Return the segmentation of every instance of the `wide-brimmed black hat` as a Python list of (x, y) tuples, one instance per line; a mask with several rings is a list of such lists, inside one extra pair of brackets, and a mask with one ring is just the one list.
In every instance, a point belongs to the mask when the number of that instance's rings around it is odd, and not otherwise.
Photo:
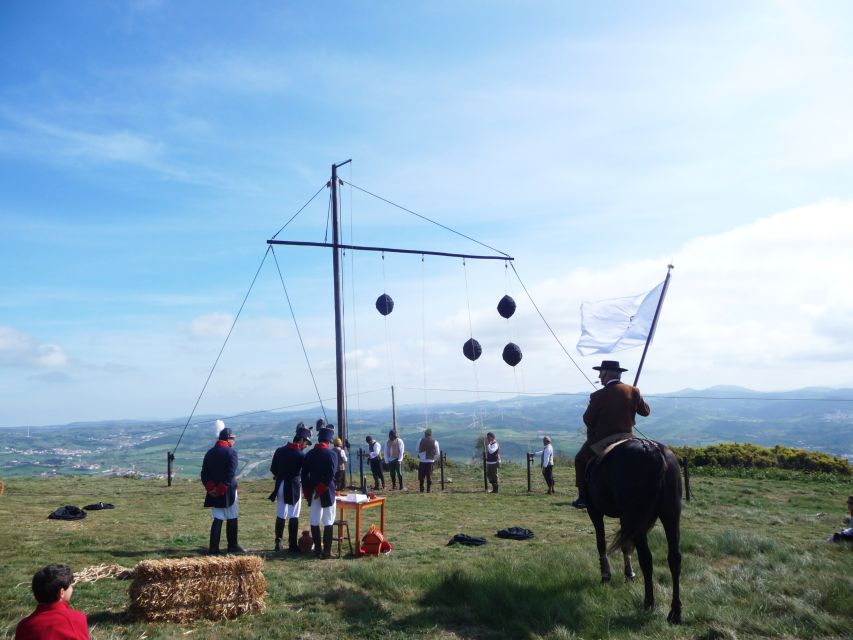
[(605, 370), (616, 370), (622, 372), (628, 371), (628, 369), (622, 368), (618, 361), (603, 360), (600, 366), (593, 367), (593, 369), (598, 371)]

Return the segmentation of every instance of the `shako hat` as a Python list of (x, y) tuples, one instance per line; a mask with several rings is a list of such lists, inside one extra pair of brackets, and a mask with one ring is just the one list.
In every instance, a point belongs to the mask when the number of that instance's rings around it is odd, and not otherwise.
[(621, 367), (619, 361), (603, 360), (600, 366), (593, 367), (593, 369), (598, 371), (605, 370), (614, 370), (622, 372), (628, 371), (629, 370)]
[(328, 425), (319, 428), (317, 438), (319, 442), (332, 442), (335, 437), (335, 430), (332, 425)]
[(295, 437), (302, 438), (308, 441), (308, 444), (311, 444), (311, 439), (312, 433), (303, 423), (299, 423), (296, 428)]
[(227, 427), (223, 427), (220, 431), (218, 435), (218, 439), (221, 440), (226, 441), (233, 437), (236, 437), (231, 429)]

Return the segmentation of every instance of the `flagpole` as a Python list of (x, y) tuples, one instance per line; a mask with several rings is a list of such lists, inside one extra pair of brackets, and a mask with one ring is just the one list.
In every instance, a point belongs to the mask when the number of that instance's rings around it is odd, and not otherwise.
[(668, 287), (672, 269), (675, 267), (670, 263), (667, 267), (668, 270), (651, 326), (644, 348), (634, 381), (633, 385), (637, 386), (647, 352), (654, 335), (659, 316)]

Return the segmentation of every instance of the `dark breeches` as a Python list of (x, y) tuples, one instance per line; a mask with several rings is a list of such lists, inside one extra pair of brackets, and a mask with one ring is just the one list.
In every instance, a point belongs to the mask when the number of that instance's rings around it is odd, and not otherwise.
[(595, 457), (595, 455), (587, 443), (584, 444), (575, 456), (575, 479), (576, 487), (580, 488), (584, 488), (586, 485), (585, 477), (586, 467), (589, 461)]

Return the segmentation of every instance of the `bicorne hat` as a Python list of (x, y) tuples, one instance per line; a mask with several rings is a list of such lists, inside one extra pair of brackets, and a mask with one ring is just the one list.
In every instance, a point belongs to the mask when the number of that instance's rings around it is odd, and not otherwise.
[(600, 366), (593, 367), (593, 369), (598, 371), (605, 370), (614, 370), (622, 372), (628, 371), (629, 370), (621, 367), (619, 361), (603, 360)]

